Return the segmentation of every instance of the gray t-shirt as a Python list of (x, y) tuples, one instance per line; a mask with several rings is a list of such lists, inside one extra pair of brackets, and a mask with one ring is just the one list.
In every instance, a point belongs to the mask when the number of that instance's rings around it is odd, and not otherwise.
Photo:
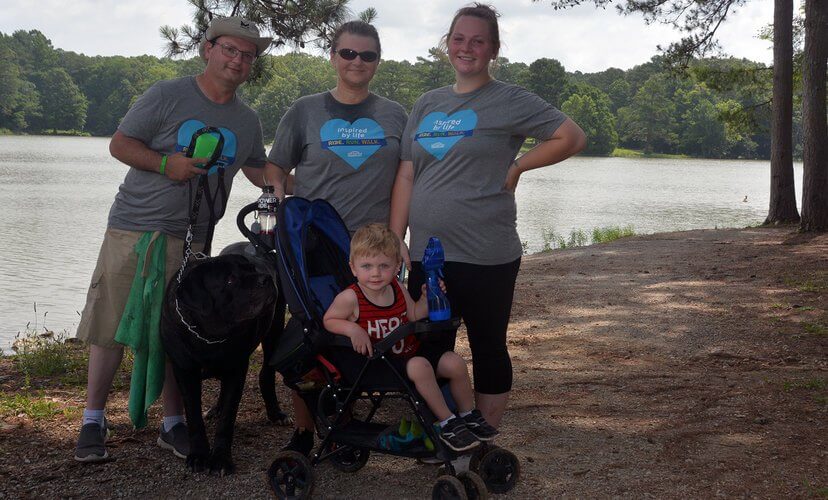
[[(233, 178), (242, 166), (263, 167), (266, 161), (260, 122), (255, 112), (236, 96), (227, 104), (218, 104), (208, 99), (200, 90), (193, 75), (154, 84), (130, 108), (117, 129), (126, 136), (139, 140), (152, 150), (168, 155), (187, 150), (194, 132), (208, 126), (218, 128), (223, 138), (223, 150), (217, 164), (225, 166), (225, 185), (229, 196)], [(110, 210), (108, 225), (113, 228), (135, 231), (159, 231), (182, 239), (186, 235), (192, 198), (196, 193), (198, 176), (189, 182), (176, 182), (159, 173), (130, 168)], [(201, 241), (205, 240), (209, 208), (202, 197), (197, 226), (194, 230), (194, 240)], [(210, 193), (216, 193), (218, 185), (217, 167), (213, 167), (208, 175)], [(223, 207), (217, 201), (214, 212), (220, 213)]]
[(526, 137), (548, 140), (566, 119), (564, 114), (534, 94), (520, 87), (494, 80), (471, 93), (458, 94), (449, 86), (427, 92), (415, 104), (405, 130), (401, 158), (414, 162), (414, 184), (409, 214), (410, 252), (413, 260), (421, 260), (429, 236), (439, 236), (445, 250), (446, 260), (483, 265), (505, 264), (521, 257), (522, 249), (516, 228), (516, 207), (514, 195), (503, 188), (507, 171)]
[(295, 181), (294, 194), (310, 199), (325, 199), (335, 207), (351, 232), (370, 222), (388, 223), (391, 191), (399, 163), (400, 141), (406, 122), (406, 113), (398, 103), (373, 94), (361, 103), (353, 105), (340, 103), (328, 92), (303, 97), (296, 101), (280, 121), (268, 159), (289, 173), (295, 169)]

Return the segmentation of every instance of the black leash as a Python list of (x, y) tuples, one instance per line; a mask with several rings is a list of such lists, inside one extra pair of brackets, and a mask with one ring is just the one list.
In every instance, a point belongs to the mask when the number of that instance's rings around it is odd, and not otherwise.
[[(192, 193), (192, 181), (188, 185), (189, 189), (190, 209), (188, 225), (183, 252), (183, 258), (181, 267), (177, 276), (177, 281), (179, 285), (184, 271), (191, 257), (201, 260), (209, 256), (215, 227), (219, 219), (223, 217), (226, 210), (228, 196), (224, 180), (225, 170), (224, 166), (218, 166), (216, 193), (211, 193), (209, 186), (209, 179), (207, 174), (202, 174), (198, 177), (195, 198)], [(189, 145), (185, 153), (191, 158), (195, 150), (197, 139), (204, 134), (218, 134), (218, 140), (207, 163), (201, 167), (208, 171), (220, 158), (224, 142), (224, 137), (220, 130), (214, 127), (204, 127), (193, 134)], [(200, 208), (202, 196), (206, 199), (209, 211), (207, 231), (203, 252), (192, 252), (192, 242)], [(216, 202), (220, 203), (220, 213), (216, 213)]]
[[(225, 213), (228, 197), (224, 180), (225, 168), (219, 165), (217, 174), (218, 184), (214, 193), (210, 192), (208, 174), (202, 174), (198, 177), (196, 192), (194, 199), (192, 193), (192, 181), (188, 185), (189, 189), (190, 209), (188, 225), (183, 252), (182, 263), (176, 278), (176, 287), (175, 308), (181, 322), (197, 339), (208, 344), (224, 343), (227, 339), (212, 341), (199, 335), (194, 325), (187, 322), (179, 307), (178, 296), (182, 278), (190, 258), (194, 257), (198, 260), (205, 259), (209, 256), (216, 223)], [(202, 197), (206, 199), (209, 211), (207, 232), (203, 252), (192, 252), (193, 230), (197, 223)], [(205, 127), (193, 134), (190, 144), (186, 151), (189, 158), (193, 155), (198, 137), (208, 133), (218, 134), (218, 141), (208, 161), (202, 168), (209, 170), (219, 159), (223, 148), (224, 138), (220, 131), (214, 127)], [(221, 212), (216, 214), (216, 202), (221, 202)]]

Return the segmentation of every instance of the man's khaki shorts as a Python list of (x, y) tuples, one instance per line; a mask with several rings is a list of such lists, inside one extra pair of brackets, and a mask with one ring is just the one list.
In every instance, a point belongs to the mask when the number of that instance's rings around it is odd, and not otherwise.
[[(119, 348), (124, 347), (114, 340), (129, 294), (135, 276), (138, 259), (134, 247), (144, 233), (107, 228), (95, 269), (93, 273), (85, 305), (77, 331), (77, 337), (88, 344), (109, 348)], [(166, 260), (166, 283), (177, 273), (181, 266), (184, 241), (167, 235)], [(152, 237), (156, 238), (160, 233), (156, 232)]]

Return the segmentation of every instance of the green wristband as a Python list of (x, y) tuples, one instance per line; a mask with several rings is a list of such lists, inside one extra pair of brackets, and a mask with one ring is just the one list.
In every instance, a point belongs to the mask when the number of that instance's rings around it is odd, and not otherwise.
[(168, 158), (167, 155), (163, 155), (159, 169), (159, 173), (162, 175), (165, 175), (165, 171)]

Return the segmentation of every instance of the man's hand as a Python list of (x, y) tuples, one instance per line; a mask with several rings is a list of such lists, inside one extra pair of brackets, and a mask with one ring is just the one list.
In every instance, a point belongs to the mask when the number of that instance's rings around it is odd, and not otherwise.
[(370, 338), (365, 330), (359, 327), (359, 331), (352, 332), (349, 336), (351, 340), (354, 351), (365, 356), (372, 356), (373, 352), (372, 344)]
[(172, 180), (181, 182), (189, 180), (198, 175), (207, 173), (207, 169), (199, 168), (199, 165), (205, 165), (209, 160), (209, 158), (191, 158), (187, 157), (182, 153), (176, 153), (176, 154), (168, 156), (165, 171), (165, 175)]

